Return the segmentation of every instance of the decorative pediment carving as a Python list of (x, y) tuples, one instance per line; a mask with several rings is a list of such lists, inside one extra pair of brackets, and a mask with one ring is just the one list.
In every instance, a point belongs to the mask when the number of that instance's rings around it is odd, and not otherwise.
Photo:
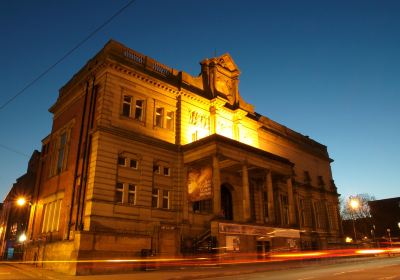
[(242, 108), (248, 111), (253, 111), (253, 107), (242, 100), (239, 94), (238, 88), (240, 71), (230, 55), (227, 53), (217, 57), (203, 60), (201, 63), (202, 67), (202, 71), (203, 83), (211, 99), (218, 97), (224, 98), (231, 107)]

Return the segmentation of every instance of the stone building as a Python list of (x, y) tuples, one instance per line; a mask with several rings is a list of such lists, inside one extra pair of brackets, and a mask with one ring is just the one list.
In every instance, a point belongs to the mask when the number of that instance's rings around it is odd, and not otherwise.
[[(238, 88), (240, 71), (229, 54), (202, 60), (200, 76), (195, 77), (164, 65), (115, 41), (111, 41), (61, 88), (57, 101), (49, 110), (54, 115), (52, 131), (43, 141), (39, 180), (36, 186), (30, 219), (29, 244), (25, 258), (37, 260), (75, 260), (138, 257), (144, 248), (159, 256), (171, 256), (208, 251), (252, 253), (262, 255), (271, 250), (293, 250), (330, 247), (339, 242), (340, 233), (337, 191), (333, 181), (327, 147), (257, 113), (252, 105), (242, 100)], [(96, 271), (96, 265), (58, 264), (58, 269), (78, 274)]]

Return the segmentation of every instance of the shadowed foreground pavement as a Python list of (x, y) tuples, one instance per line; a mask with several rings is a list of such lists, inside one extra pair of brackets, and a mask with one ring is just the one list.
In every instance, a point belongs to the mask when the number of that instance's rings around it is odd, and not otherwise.
[(169, 270), (139, 271), (126, 274), (95, 275), (89, 276), (71, 276), (35, 267), (31, 265), (11, 263), (4, 263), (0, 264), (0, 279), (14, 280), (35, 279), (49, 279), (54, 280), (75, 279), (79, 280), (106, 279), (114, 279), (123, 280), (127, 279), (150, 280), (179, 280), (223, 277), (220, 279), (274, 279), (278, 280), (283, 279), (309, 280), (326, 279), (349, 279), (353, 280), (362, 279), (400, 279), (400, 256), (392, 257), (381, 257), (350, 258), (298, 261), (257, 264), (213, 266), (197, 267), (186, 267), (179, 269)]

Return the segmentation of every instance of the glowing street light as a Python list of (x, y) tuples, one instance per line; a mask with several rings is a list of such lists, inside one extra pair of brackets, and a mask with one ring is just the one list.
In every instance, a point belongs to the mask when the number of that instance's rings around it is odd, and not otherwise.
[(16, 202), (18, 206), (22, 206), (21, 207), (25, 205), (27, 202), (26, 198), (22, 197), (19, 197)]
[(18, 241), (22, 243), (26, 241), (27, 239), (27, 237), (25, 233), (23, 233), (19, 236)]
[(355, 218), (354, 214), (357, 209), (358, 209), (360, 204), (358, 199), (356, 199), (352, 198), (351, 200), (350, 198), (350, 206), (352, 209), (353, 224), (354, 240), (355, 244), (357, 241), (357, 239), (355, 225)]
[(354, 210), (358, 209), (359, 205), (359, 201), (356, 199), (351, 199), (350, 201), (350, 205), (353, 210), (356, 211)]

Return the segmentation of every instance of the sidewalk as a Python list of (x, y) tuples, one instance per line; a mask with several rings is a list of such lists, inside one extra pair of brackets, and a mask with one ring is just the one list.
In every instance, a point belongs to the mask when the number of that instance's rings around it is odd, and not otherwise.
[(91, 275), (85, 276), (74, 276), (66, 275), (45, 269), (37, 268), (31, 265), (23, 264), (9, 263), (8, 265), (12, 266), (33, 279), (40, 279), (61, 280), (72, 279), (87, 280), (94, 279), (99, 280), (108, 279), (129, 280), (127, 279), (148, 280), (182, 280), (212, 278), (226, 276), (240, 275), (259, 272), (284, 270), (307, 267), (354, 262), (366, 262), (383, 257), (377, 257), (338, 258), (330, 259), (308, 260), (303, 260), (280, 262), (255, 263), (249, 264), (217, 265), (213, 265), (201, 267), (185, 267), (174, 269), (166, 269), (150, 271), (133, 271), (132, 273), (124, 274)]

